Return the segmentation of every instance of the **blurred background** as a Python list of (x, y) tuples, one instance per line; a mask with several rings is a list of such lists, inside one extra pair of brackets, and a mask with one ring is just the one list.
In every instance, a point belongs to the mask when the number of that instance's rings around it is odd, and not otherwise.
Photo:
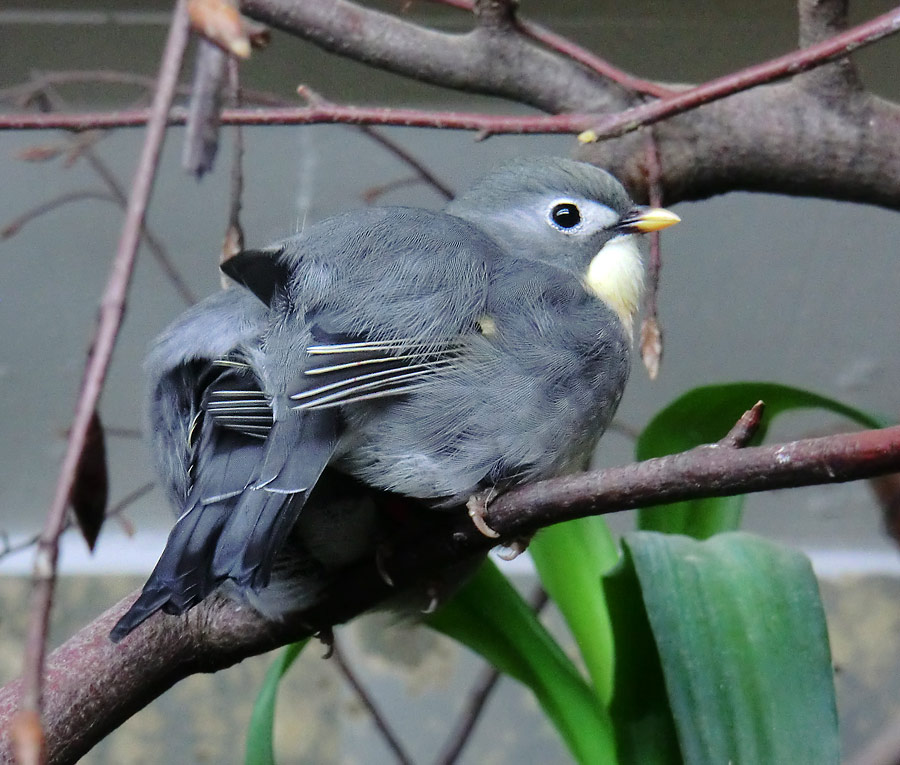
[[(797, 385), (896, 420), (900, 412), (898, 219), (895, 212), (839, 202), (735, 193), (706, 201), (673, 205), (685, 222), (663, 236), (664, 265), (659, 303), (666, 344), (660, 377), (652, 383), (638, 363), (619, 411), (619, 426), (602, 440), (595, 464), (621, 464), (632, 459), (633, 434), (674, 397), (697, 385), (746, 379)], [(111, 202), (87, 197), (30, 218), (30, 214), (59, 195), (109, 192), (92, 159), (23, 161), (70, 145), (56, 132), (0, 133), (0, 229), (20, 223), (0, 241), (0, 540), (16, 546), (39, 530), (50, 502), (107, 271), (119, 236), (122, 212)], [(822, 579), (836, 664), (845, 749), (852, 753), (895, 712), (900, 673), (893, 659), (897, 647), (900, 557), (883, 530), (880, 509), (865, 482), (755, 495), (746, 504), (744, 528), (797, 545), (809, 553)], [(795, 48), (795, 8), (788, 2), (635, 1), (613, 5), (574, 0), (545, 5), (525, 0), (521, 11), (641, 77), (675, 82), (702, 81)], [(155, 76), (171, 8), (169, 2), (10, 2), (0, 7), (0, 108), (12, 111), (35, 79), (52, 72), (83, 72), (51, 86), (54, 102), (75, 110), (119, 108), (142, 102), (147, 91), (130, 85), (94, 83), (87, 72), (129, 72)], [(390, 185), (411, 174), (401, 161), (356, 128), (336, 126), (245, 128), (243, 225), (248, 246), (263, 246), (329, 214), (367, 204), (379, 188), (377, 203), (440, 207), (443, 199), (426, 185)], [(429, 761), (479, 666), (458, 648), (425, 630), (383, 629), (385, 617), (373, 617), (338, 634), (412, 751)], [(191, 678), (132, 720), (87, 758), (87, 762), (239, 762), (248, 709), (268, 660), (265, 656), (213, 677)], [(112, 505), (154, 480), (142, 440), (142, 358), (149, 341), (188, 305), (183, 294), (143, 247), (101, 409), (107, 440)], [(65, 537), (54, 636), (61, 639), (139, 584), (157, 559), (173, 517), (161, 492), (152, 489), (105, 526), (93, 557), (75, 533)], [(170, 129), (147, 222), (191, 293), (199, 298), (219, 289), (218, 260), (228, 212), (232, 132), (225, 128), (216, 169), (199, 183), (180, 169), (182, 128)], [(270, 45), (241, 67), (242, 85), (292, 98), (299, 83), (341, 103), (524, 113), (516, 105), (424, 86), (351, 63), (275, 32)], [(313, 647), (284, 689), (278, 745), (283, 762), (394, 762), (350, 690)], [(495, 137), (479, 143), (468, 133), (394, 128), (380, 131), (425, 163), (449, 187), (462, 191), (481, 171), (509, 156), (572, 153), (572, 137)], [(460, 762), (565, 762), (565, 753), (525, 692), (505, 680)], [(33, 550), (0, 556), (0, 683), (19, 672), (22, 622)], [(892, 37), (856, 55), (867, 86), (885, 97), (900, 99), (900, 41)], [(128, 189), (143, 130), (122, 129), (101, 137), (90, 151)], [(769, 441), (823, 434), (852, 427), (820, 412), (778, 420)], [(467, 16), (422, 1), (407, 11), (444, 29), (467, 29)], [(869, 0), (851, 5), (854, 22), (883, 13), (892, 3)], [(510, 568), (523, 589), (531, 586), (527, 559)], [(625, 512), (610, 521), (618, 531), (633, 527)], [(380, 4), (397, 12), (403, 3)]]

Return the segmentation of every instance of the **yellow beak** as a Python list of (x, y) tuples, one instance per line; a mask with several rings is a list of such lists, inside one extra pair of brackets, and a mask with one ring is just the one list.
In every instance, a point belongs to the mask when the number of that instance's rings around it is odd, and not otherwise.
[(616, 228), (626, 233), (647, 233), (664, 229), (681, 222), (680, 217), (671, 211), (661, 208), (653, 208), (638, 206), (628, 213), (622, 218)]

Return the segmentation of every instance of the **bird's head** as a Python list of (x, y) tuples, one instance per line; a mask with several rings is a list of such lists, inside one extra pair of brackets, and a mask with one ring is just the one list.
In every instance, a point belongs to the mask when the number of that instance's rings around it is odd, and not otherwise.
[(636, 205), (619, 182), (610, 174), (590, 164), (560, 158), (546, 157), (514, 160), (481, 179), (471, 189), (448, 206), (447, 211), (472, 222), (521, 258), (535, 260), (567, 270), (577, 275), (589, 290), (616, 312), (629, 333), (643, 291), (644, 271), (640, 241), (644, 234), (679, 223), (679, 217), (667, 210)]

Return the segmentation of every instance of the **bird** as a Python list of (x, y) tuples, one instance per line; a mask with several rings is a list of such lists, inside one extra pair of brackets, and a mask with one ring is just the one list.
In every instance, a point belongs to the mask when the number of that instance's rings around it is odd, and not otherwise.
[(284, 569), (295, 582), (286, 589), (295, 609), (314, 602), (330, 572), (372, 551), (379, 527), (371, 496), (395, 495), (433, 512), (462, 507), (472, 495), (581, 470), (618, 406), (629, 374), (633, 324), (643, 291), (643, 235), (675, 224), (681, 219), (669, 210), (636, 205), (615, 177), (593, 165), (556, 156), (510, 160), (487, 174), (440, 211), (395, 206), (371, 207), (337, 214), (269, 247), (241, 252), (220, 265), (235, 284), (189, 309), (153, 343), (147, 358), (149, 439), (157, 470), (179, 515), (157, 564), (138, 598), (111, 632), (113, 641), (121, 640), (154, 613), (182, 614), (219, 589), (266, 612), (265, 597)]

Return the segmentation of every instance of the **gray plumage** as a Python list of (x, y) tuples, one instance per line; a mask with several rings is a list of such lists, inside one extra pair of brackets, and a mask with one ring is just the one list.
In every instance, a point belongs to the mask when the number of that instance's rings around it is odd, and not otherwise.
[(147, 361), (151, 442), (158, 470), (181, 516), (139, 600), (112, 631), (118, 641), (156, 610), (181, 614), (223, 584), (255, 601), (269, 584), (278, 557), (293, 532), (294, 572), (303, 572), (291, 592), (308, 602), (329, 571), (372, 551), (373, 514), (359, 493), (327, 488), (349, 475), (354, 485), (416, 498), (436, 507), (459, 505), (478, 490), (580, 470), (615, 411), (629, 373), (630, 309), (605, 304), (588, 274), (606, 243), (634, 236), (640, 213), (616, 179), (590, 165), (547, 158), (515, 161), (486, 177), (442, 212), (396, 207), (372, 208), (332, 217), (266, 250), (242, 253), (222, 266), (241, 285), (208, 298), (176, 321), (154, 344)]

